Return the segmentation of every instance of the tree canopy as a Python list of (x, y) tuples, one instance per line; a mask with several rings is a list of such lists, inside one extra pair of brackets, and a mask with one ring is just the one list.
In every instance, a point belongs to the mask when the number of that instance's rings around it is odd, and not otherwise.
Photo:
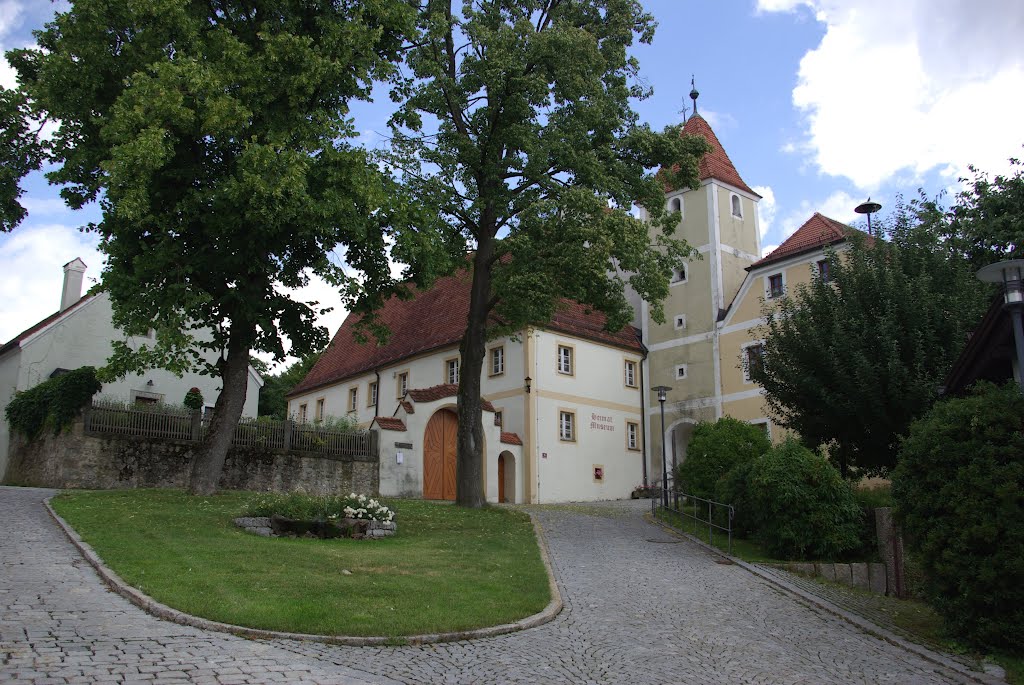
[[(17, 140), (1, 149), (7, 158), (19, 151), (27, 162), (14, 170), (15, 177), (45, 161), (55, 166), (46, 174), (72, 208), (98, 200), (103, 218), (86, 228), (97, 233), (107, 259), (102, 285), (110, 294), (116, 325), (129, 332), (156, 328), (158, 343), (136, 353), (120, 345), (109, 368), (117, 374), (153, 364), (179, 371), (202, 366), (201, 350), (217, 352), (217, 361), (204, 370), (222, 377), (223, 387), (192, 480), (193, 491), (214, 490), (231, 434), (243, 406), (249, 351), (258, 349), (283, 359), (287, 338), (291, 354), (300, 356), (327, 343), (327, 331), (316, 324), (317, 303), (299, 301), (290, 293), (317, 274), (353, 300), (370, 291), (378, 297), (394, 286), (388, 266), (388, 233), (398, 212), (409, 212), (414, 203), (394, 200), (401, 194), (361, 149), (346, 142), (355, 135), (347, 110), (351, 99), (368, 97), (374, 80), (394, 78), (400, 51), (416, 19), (413, 5), (405, 0), (163, 0), (156, 2), (77, 0), (37, 34), (38, 47), (8, 52), (21, 84), (16, 95), (2, 94), (0, 113), (6, 121), (15, 107), (24, 122), (50, 120), (60, 124), (42, 160), (30, 158), (28, 129), (14, 129)], [(4, 179), (0, 218), (8, 228), (19, 220), (17, 179)]]
[(993, 178), (971, 166), (973, 177), (968, 183), (968, 187), (957, 196), (957, 202), (949, 213), (949, 236), (966, 255), (976, 269), (1003, 260), (1024, 258), (1024, 164), (1018, 159), (1010, 158), (1011, 173), (999, 174)]
[[(390, 161), (406, 189), (436, 211), (434, 264), (447, 259), (447, 269), (465, 264), (467, 249), (472, 277), (470, 309), (461, 348), (459, 411), (457, 502), (475, 507), (483, 503), (480, 379), (486, 339), (549, 320), (567, 297), (606, 313), (609, 328), (620, 329), (633, 315), (624, 293), (627, 284), (651, 304), (654, 317), (662, 317), (661, 300), (667, 295), (670, 271), (690, 249), (670, 236), (680, 217), (665, 212), (664, 188), (698, 183), (698, 159), (707, 148), (704, 139), (680, 136), (678, 127), (659, 134), (640, 124), (631, 103), (650, 94), (638, 77), (638, 62), (627, 53), (635, 41), (650, 42), (656, 25), (637, 0), (429, 0), (420, 16), (420, 34), (407, 56), (412, 78), (393, 93), (400, 106), (392, 120), (393, 140)], [(654, 229), (629, 213), (634, 202), (648, 209)]]
[(265, 383), (260, 394), (258, 412), (259, 416), (268, 416), (282, 420), (287, 418), (287, 401), (286, 394), (301, 381), (312, 368), (321, 355), (323, 351), (315, 351), (294, 362), (285, 369), (276, 374), (266, 373), (262, 376)]
[(934, 201), (916, 200), (906, 204), (901, 201), (889, 220), (880, 224), (883, 239), (870, 240), (854, 232), (844, 250), (828, 252), (828, 278), (816, 274), (809, 285), (799, 285), (776, 307), (765, 305), (766, 322), (757, 332), (765, 339), (763, 364), (751, 366), (751, 375), (763, 388), (768, 405), (781, 424), (796, 431), (813, 448), (825, 444), (846, 475), (882, 474), (895, 465), (899, 441), (913, 420), (923, 414), (937, 398), (942, 381), (986, 307), (988, 290), (975, 278), (973, 266), (953, 242), (945, 239), (949, 218)]

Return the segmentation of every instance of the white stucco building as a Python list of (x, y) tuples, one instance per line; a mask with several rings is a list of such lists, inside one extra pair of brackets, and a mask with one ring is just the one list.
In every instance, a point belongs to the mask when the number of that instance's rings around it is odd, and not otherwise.
[[(586, 312), (582, 306), (567, 302), (550, 324), (489, 342), (482, 377), (485, 435), (485, 488), (488, 501), (545, 502), (626, 498), (642, 480), (642, 427), (641, 366), (645, 351), (633, 326), (614, 334), (604, 330), (604, 315)], [(433, 288), (409, 300), (391, 299), (378, 314), (392, 333), (387, 345), (359, 344), (352, 335), (357, 317), (350, 316), (306, 378), (289, 393), (289, 414), (300, 421), (348, 414), (381, 429), (381, 494), (454, 499), (456, 406), (460, 342), (468, 312), (469, 276), (464, 272), (438, 281)]]
[[(86, 265), (77, 258), (64, 265), (64, 281), (59, 310), (21, 333), (0, 348), (0, 480), (6, 471), (10, 434), (4, 411), (15, 392), (29, 389), (65, 370), (71, 370), (86, 366), (103, 367), (112, 352), (112, 340), (124, 340), (135, 349), (148, 342), (152, 343), (152, 338), (127, 336), (113, 326), (111, 304), (106, 293), (81, 296)], [(114, 382), (104, 384), (99, 396), (136, 403), (161, 402), (180, 404), (191, 387), (199, 387), (207, 405), (212, 407), (220, 392), (220, 380), (211, 376), (188, 374), (180, 378), (166, 370), (154, 369), (141, 374), (129, 376)], [(264, 382), (250, 366), (243, 416), (256, 416), (259, 392)]]

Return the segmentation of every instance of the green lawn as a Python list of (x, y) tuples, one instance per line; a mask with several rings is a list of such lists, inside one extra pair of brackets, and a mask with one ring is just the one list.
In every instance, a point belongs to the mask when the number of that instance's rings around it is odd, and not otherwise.
[(54, 507), (125, 581), (159, 601), (187, 613), (223, 622), (258, 628), (318, 634), (398, 636), (461, 630), (508, 623), (542, 610), (550, 600), (548, 581), (528, 515), (499, 508), (467, 510), (443, 503), (408, 500), (386, 501), (396, 511), (397, 535), (381, 540), (333, 540), (262, 538), (236, 528), (232, 522), (252, 493), (227, 492), (203, 499), (167, 489), (64, 493), (53, 500)]

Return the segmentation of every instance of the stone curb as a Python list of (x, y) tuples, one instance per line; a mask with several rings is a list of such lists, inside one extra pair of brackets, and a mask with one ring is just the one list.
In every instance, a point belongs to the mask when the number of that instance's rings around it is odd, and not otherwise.
[(562, 611), (563, 603), (550, 560), (547, 545), (541, 526), (534, 515), (530, 514), (542, 559), (548, 578), (551, 595), (550, 603), (541, 612), (512, 623), (472, 630), (407, 636), (338, 636), (294, 633), (252, 628), (214, 621), (184, 613), (160, 603), (126, 583), (106, 565), (90, 546), (82, 540), (75, 530), (54, 511), (50, 503), (52, 496), (42, 500), (47, 511), (71, 542), (96, 571), (100, 578), (114, 591), (151, 615), (164, 620), (204, 630), (227, 633), (251, 639), (282, 639), (350, 646), (385, 646), (416, 645), (492, 637), (537, 627), (553, 620)]
[(845, 610), (788, 582), (765, 573), (751, 564), (730, 555), (688, 533), (682, 532), (654, 518), (653, 514), (645, 513), (644, 517), (648, 522), (658, 526), (676, 537), (680, 537), (696, 544), (706, 550), (728, 560), (733, 564), (785, 591), (819, 608), (840, 618), (867, 633), (914, 654), (928, 661), (954, 672), (960, 676), (985, 685), (1005, 685), (1006, 681), (994, 677), (984, 673), (969, 670), (963, 665), (939, 653), (905, 639), (858, 615)]

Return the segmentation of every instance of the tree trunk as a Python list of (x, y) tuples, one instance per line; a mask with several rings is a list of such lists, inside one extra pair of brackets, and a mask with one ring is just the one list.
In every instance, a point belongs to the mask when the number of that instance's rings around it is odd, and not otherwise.
[(222, 389), (214, 407), (208, 431), (197, 449), (190, 480), (190, 493), (200, 495), (210, 495), (216, 492), (228, 449), (243, 409), (247, 390), (249, 355), (248, 336), (237, 333), (233, 325), (228, 347), (228, 357), (221, 367)]
[(479, 242), (475, 256), (467, 327), (460, 346), (461, 357), (458, 402), (457, 467), (456, 504), (477, 509), (485, 504), (483, 477), (484, 444), (481, 399), (481, 378), (486, 346), (488, 307), (491, 289), (490, 259), (493, 253), (493, 243), (490, 239)]

